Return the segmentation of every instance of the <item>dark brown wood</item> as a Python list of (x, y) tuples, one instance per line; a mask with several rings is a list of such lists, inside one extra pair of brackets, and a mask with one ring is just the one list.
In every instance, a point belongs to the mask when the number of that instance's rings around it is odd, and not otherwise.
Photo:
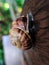
[[(34, 49), (31, 49), (32, 50), (27, 52), (31, 61), (30, 62), (32, 62), (32, 65), (49, 65), (49, 0), (25, 0), (25, 3), (23, 8), (23, 11), (22, 11), (21, 15), (27, 15), (31, 11), (34, 17), (36, 23), (37, 30), (36, 30), (37, 34), (36, 34), (36, 46), (34, 47)], [(39, 23), (37, 24), (37, 23)], [(39, 25), (38, 24), (39, 24)], [(29, 63), (29, 62), (28, 62)]]

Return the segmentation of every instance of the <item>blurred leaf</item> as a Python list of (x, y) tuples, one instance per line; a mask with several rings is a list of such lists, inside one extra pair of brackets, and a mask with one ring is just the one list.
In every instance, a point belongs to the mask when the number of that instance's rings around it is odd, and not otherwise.
[(4, 3), (4, 10), (8, 10), (9, 8), (9, 4), (8, 3)]
[(24, 3), (25, 0), (16, 0), (18, 6), (22, 7)]

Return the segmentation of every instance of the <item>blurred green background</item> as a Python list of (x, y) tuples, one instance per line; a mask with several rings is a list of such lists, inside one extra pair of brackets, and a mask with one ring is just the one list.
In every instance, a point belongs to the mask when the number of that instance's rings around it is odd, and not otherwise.
[(19, 15), (20, 17), (20, 13), (21, 14), (24, 2), (24, 0), (0, 0), (0, 65), (5, 65), (4, 62), (4, 52), (2, 42), (2, 36), (7, 35), (9, 34), (9, 30), (10, 28), (11, 22), (17, 18)]

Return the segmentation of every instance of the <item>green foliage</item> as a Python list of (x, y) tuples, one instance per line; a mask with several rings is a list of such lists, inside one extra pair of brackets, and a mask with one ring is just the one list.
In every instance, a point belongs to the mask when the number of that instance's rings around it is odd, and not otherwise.
[[(4, 54), (3, 53), (4, 49), (3, 51), (2, 38), (1, 37), (4, 35), (8, 35), (9, 33), (10, 26), (12, 21), (11, 16), (9, 9), (9, 6), (6, 2), (6, 0), (0, 0), (0, 61), (0, 65), (4, 65), (3, 62), (4, 62), (4, 58), (3, 56)], [(15, 0), (18, 6), (18, 7), (22, 7), (24, 3), (24, 0)], [(13, 9), (15, 9), (15, 8), (14, 6)], [(17, 10), (13, 10), (15, 11)], [(16, 12), (16, 13), (17, 13), (18, 12)]]
[(18, 6), (22, 7), (24, 3), (25, 0), (16, 0)]

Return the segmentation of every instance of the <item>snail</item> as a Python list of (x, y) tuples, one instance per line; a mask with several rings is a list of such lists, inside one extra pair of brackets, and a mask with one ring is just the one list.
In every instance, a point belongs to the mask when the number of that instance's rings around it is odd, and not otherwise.
[(21, 49), (26, 50), (32, 47), (32, 40), (29, 34), (26, 29), (28, 28), (26, 28), (27, 26), (27, 17), (19, 17), (16, 21), (12, 22), (12, 25), (10, 31), (10, 39), (12, 44), (17, 47)]

